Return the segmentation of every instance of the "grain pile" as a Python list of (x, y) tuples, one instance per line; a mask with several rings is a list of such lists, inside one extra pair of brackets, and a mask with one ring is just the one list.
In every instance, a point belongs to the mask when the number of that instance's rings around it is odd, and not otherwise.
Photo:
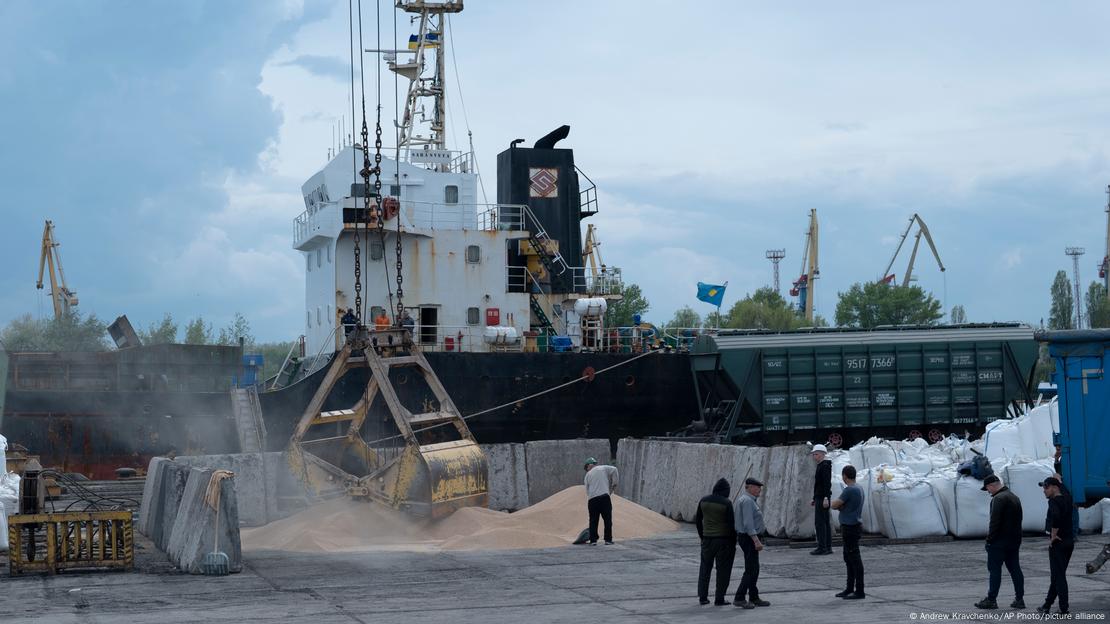
[[(541, 502), (512, 514), (481, 508), (465, 508), (440, 521), (417, 523), (404, 514), (375, 504), (341, 498), (322, 503), (289, 517), (262, 527), (243, 530), (241, 534), (243, 550), (279, 550), (301, 552), (346, 552), (368, 550), (486, 550), (555, 547), (570, 544), (587, 525), (588, 518), (584, 486), (574, 486), (557, 493)], [(617, 540), (652, 536), (678, 529), (678, 523), (618, 496), (613, 496), (614, 533)]]

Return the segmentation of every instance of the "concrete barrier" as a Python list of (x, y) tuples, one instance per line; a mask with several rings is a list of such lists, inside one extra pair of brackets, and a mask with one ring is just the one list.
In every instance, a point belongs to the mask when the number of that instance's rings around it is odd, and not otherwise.
[(201, 574), (201, 564), (205, 555), (217, 550), (228, 555), (230, 572), (239, 572), (242, 568), (242, 559), (235, 477), (221, 481), (218, 521), (216, 511), (206, 503), (205, 497), (209, 482), (214, 470), (193, 468), (188, 471), (187, 483), (172, 530), (170, 539), (165, 550), (171, 561), (181, 570), (193, 574)]
[(515, 511), (529, 506), (528, 478), (527, 474), (525, 445), (520, 443), (480, 445), (486, 455), (489, 468), (488, 488), (489, 492), (489, 508), (501, 511)]
[(150, 528), (152, 520), (160, 513), (160, 505), (154, 502), (161, 490), (159, 486), (163, 464), (171, 460), (164, 457), (155, 457), (149, 462), (144, 483), (144, 490), (136, 522), (136, 529), (144, 535), (150, 536)]
[(611, 463), (611, 449), (608, 439), (577, 439), (575, 440), (560, 440), (534, 441), (525, 443), (525, 455), (528, 490), (528, 500), (532, 505), (568, 487), (582, 484), (584, 476), (583, 466), (585, 458), (594, 457), (601, 463)]
[(284, 460), (281, 451), (270, 453), (247, 453), (194, 456), (182, 456), (175, 459), (177, 463), (196, 468), (229, 470), (235, 473), (238, 493), (237, 500), (240, 522), (242, 526), (254, 527), (264, 525), (279, 518), (277, 506), (279, 471), (288, 471), (288, 465)]
[(746, 478), (756, 478), (766, 485), (760, 501), (768, 534), (781, 537), (810, 538), (814, 536), (813, 509), (809, 506), (815, 468), (805, 445), (766, 448), (664, 441), (623, 439), (618, 443), (617, 464), (622, 470), (622, 495), (639, 504), (676, 520), (693, 521), (699, 499), (710, 492), (717, 479), (724, 477), (730, 481), (734, 499)]
[(160, 470), (161, 478), (156, 486), (155, 502), (159, 505), (157, 515), (151, 517), (148, 535), (159, 549), (165, 551), (169, 542), (173, 526), (177, 517), (183, 496), (186, 488), (189, 468), (173, 461), (166, 461)]

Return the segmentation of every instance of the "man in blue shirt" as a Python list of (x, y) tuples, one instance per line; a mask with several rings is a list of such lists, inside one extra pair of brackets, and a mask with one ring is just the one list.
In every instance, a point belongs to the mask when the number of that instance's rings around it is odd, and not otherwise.
[(863, 491), (856, 483), (856, 469), (848, 464), (842, 470), (842, 476), (845, 486), (841, 494), (837, 500), (832, 501), (831, 507), (840, 512), (839, 518), (843, 540), (843, 556), (847, 570), (847, 585), (845, 590), (836, 594), (837, 597), (848, 599), (861, 599), (865, 597), (864, 586), (864, 570), (859, 545), (862, 532), (861, 518), (864, 499)]

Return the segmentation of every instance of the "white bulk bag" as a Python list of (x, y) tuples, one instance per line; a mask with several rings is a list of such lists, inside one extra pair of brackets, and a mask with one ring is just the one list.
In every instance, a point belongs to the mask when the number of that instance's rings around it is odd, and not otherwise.
[(1033, 461), (1016, 461), (996, 469), (1003, 482), (1021, 501), (1023, 522), (1022, 527), (1024, 531), (1043, 532), (1048, 508), (1048, 502), (1044, 495), (1043, 489), (1038, 484), (1054, 474), (1051, 460), (1037, 460)]
[(1086, 508), (1079, 508), (1078, 510), (1080, 532), (1087, 534), (1092, 534), (1101, 532), (1107, 530), (1103, 523), (1103, 511), (1110, 503), (1110, 499), (1102, 499), (1096, 504)]
[(969, 476), (956, 475), (954, 471), (946, 470), (942, 472), (935, 472), (928, 479), (940, 501), (945, 512), (948, 530), (953, 536), (964, 538), (984, 537), (988, 534), (990, 497), (989, 493), (981, 490), (982, 482)]
[(945, 514), (934, 490), (927, 481), (905, 472), (899, 470), (892, 481), (878, 483), (873, 491), (875, 514), (882, 534), (890, 538), (899, 539), (906, 539), (945, 535), (947, 531)]
[(1021, 431), (1015, 420), (1002, 419), (991, 422), (987, 425), (984, 437), (985, 445), (984, 452), (993, 465), (1002, 463), (1006, 460), (1017, 456), (1028, 455), (1023, 447)]
[(1026, 425), (1022, 432), (1025, 444), (1028, 448), (1030, 455), (1038, 459), (1045, 459), (1054, 458), (1055, 450), (1053, 439), (1053, 412), (1056, 408), (1055, 398), (1051, 403), (1041, 405), (1031, 410), (1026, 417)]
[(897, 465), (897, 453), (891, 444), (881, 438), (873, 437), (852, 447), (850, 451), (851, 464), (859, 470), (873, 468), (880, 465)]

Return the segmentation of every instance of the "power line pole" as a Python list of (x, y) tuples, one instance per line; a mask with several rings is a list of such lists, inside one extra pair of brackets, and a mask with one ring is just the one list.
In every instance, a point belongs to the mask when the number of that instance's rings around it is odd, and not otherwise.
[(774, 249), (766, 251), (765, 257), (771, 261), (773, 265), (773, 287), (776, 293), (780, 295), (780, 262), (785, 256), (785, 249)]
[(1082, 303), (1080, 295), (1081, 288), (1080, 284), (1079, 267), (1079, 258), (1085, 253), (1085, 249), (1080, 247), (1067, 247), (1065, 253), (1072, 258), (1075, 294), (1076, 317), (1075, 318), (1075, 329), (1080, 329), (1083, 327), (1082, 309)]

